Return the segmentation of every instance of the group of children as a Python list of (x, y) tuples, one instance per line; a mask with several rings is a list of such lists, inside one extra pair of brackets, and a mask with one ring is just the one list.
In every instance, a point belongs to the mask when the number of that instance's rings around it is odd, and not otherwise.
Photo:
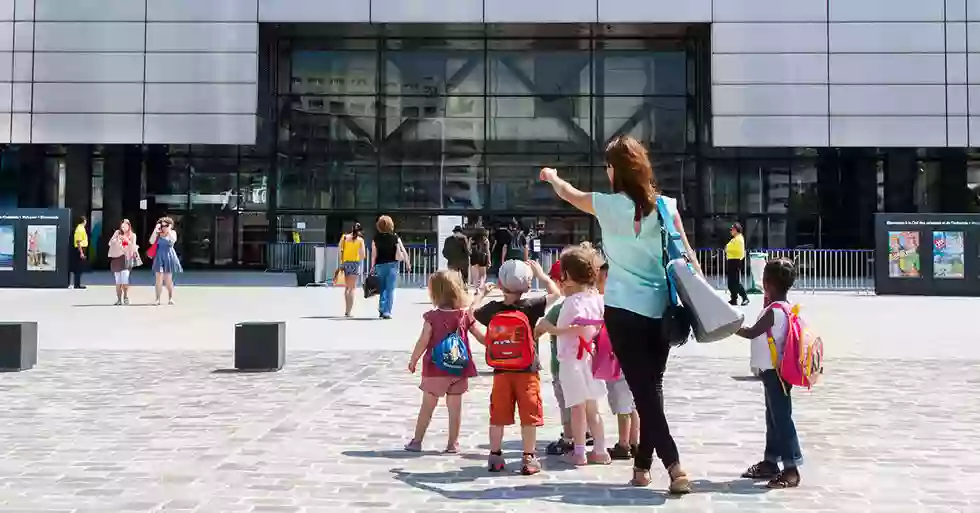
[[(429, 279), (429, 292), (434, 308), (423, 316), (423, 327), (407, 368), (414, 374), (421, 359), (423, 368), (421, 383), (423, 398), (413, 438), (405, 447), (406, 451), (421, 452), (424, 436), (440, 398), (445, 397), (450, 419), (447, 453), (458, 453), (462, 402), (462, 396), (468, 389), (468, 379), (477, 375), (467, 334), (487, 347), (487, 359), (494, 371), (490, 403), (490, 416), (488, 469), (493, 473), (505, 469), (502, 445), (505, 426), (515, 424), (515, 409), (521, 426), (523, 453), (520, 471), (522, 475), (536, 475), (542, 468), (536, 453), (536, 430), (543, 425), (538, 339), (547, 333), (551, 340), (551, 366), (555, 396), (560, 408), (563, 429), (561, 438), (548, 446), (547, 452), (574, 466), (611, 463), (612, 459), (631, 459), (639, 439), (639, 419), (629, 387), (622, 375), (597, 380), (592, 361), (603, 316), (603, 292), (608, 266), (588, 243), (566, 249), (560, 256), (556, 281), (535, 262), (507, 261), (500, 268), (497, 282), (504, 299), (483, 303), (495, 286), (487, 284), (471, 299), (458, 271), (439, 271)], [(769, 444), (768, 434), (765, 460), (746, 471), (746, 478), (780, 478), (779, 461), (795, 474), (783, 483), (793, 487), (800, 482), (794, 466), (800, 460), (798, 440), (790, 453)], [(597, 402), (607, 395), (610, 408), (617, 417), (619, 436), (616, 445), (605, 448), (605, 431)], [(740, 336), (757, 339), (779, 327), (778, 314), (767, 308), (754, 327), (742, 329)], [(465, 355), (455, 355), (460, 367), (455, 370), (440, 364), (447, 338), (455, 333), (465, 346)], [(772, 278), (766, 292), (782, 302), (792, 282), (792, 269), (777, 266), (780, 290), (772, 290)], [(546, 296), (525, 297), (535, 278), (547, 288)], [(779, 407), (789, 421), (794, 438), (788, 392)], [(767, 384), (767, 431), (778, 429), (770, 425), (769, 374), (762, 377)], [(509, 365), (507, 358), (531, 357), (518, 361), (520, 366)], [(779, 433), (789, 434), (780, 417)]]

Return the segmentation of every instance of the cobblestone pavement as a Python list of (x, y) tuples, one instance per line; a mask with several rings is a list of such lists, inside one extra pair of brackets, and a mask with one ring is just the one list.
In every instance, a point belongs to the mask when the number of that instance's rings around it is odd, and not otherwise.
[[(980, 422), (980, 360), (975, 347), (963, 345), (958, 358), (934, 358), (931, 340), (908, 337), (874, 342), (876, 325), (857, 329), (851, 339), (833, 343), (842, 350), (829, 355), (827, 382), (812, 392), (795, 392), (795, 412), (806, 458), (801, 489), (770, 492), (737, 476), (760, 457), (764, 431), (761, 384), (747, 378), (745, 347), (734, 342), (681, 348), (672, 356), (666, 385), (668, 414), (686, 467), (695, 479), (695, 494), (677, 499), (665, 496), (666, 476), (655, 469), (653, 486), (647, 489), (626, 488), (630, 463), (573, 470), (548, 459), (541, 475), (489, 474), (484, 470), (489, 374), (474, 379), (466, 398), (461, 455), (448, 457), (437, 452), (445, 443), (446, 415), (440, 408), (425, 444), (429, 452), (414, 456), (399, 450), (411, 431), (419, 401), (417, 379), (405, 370), (408, 349), (418, 329), (418, 317), (366, 323), (321, 319), (305, 329), (324, 341), (318, 351), (290, 350), (283, 372), (244, 374), (222, 371), (233, 363), (231, 352), (211, 350), (231, 343), (207, 338), (231, 330), (213, 325), (258, 311), (241, 303), (241, 291), (201, 291), (184, 290), (181, 303), (174, 308), (77, 308), (72, 305), (92, 302), (90, 291), (44, 295), (48, 310), (33, 310), (37, 304), (0, 292), (0, 309), (48, 321), (74, 313), (73, 324), (42, 329), (42, 354), (34, 371), (0, 374), (0, 512), (165, 512), (556, 511), (592, 511), (599, 505), (610, 511), (719, 512), (813, 511), (818, 512), (980, 512), (980, 451), (975, 451)], [(815, 303), (813, 309), (880, 307), (892, 298), (848, 298)], [(548, 426), (541, 430), (541, 447), (558, 434), (554, 401), (546, 385), (544, 395)], [(517, 430), (510, 430), (506, 449), (513, 471), (520, 451)], [(286, 296), (309, 292), (289, 290), (268, 305), (273, 314), (285, 312)], [(336, 340), (362, 340), (366, 350), (331, 349)], [(366, 326), (379, 326), (395, 340), (368, 340)], [(133, 343), (126, 352), (100, 346), (102, 338)], [(894, 358), (883, 358), (876, 348), (895, 345)], [(425, 308), (405, 296), (402, 311)], [(204, 349), (193, 351), (187, 337), (194, 337)], [(195, 338), (182, 323), (203, 329)], [(613, 417), (605, 415), (608, 433), (613, 436)], [(292, 306), (296, 317), (309, 315), (301, 306)], [(53, 334), (71, 334), (71, 340), (53, 340)], [(303, 305), (304, 297), (293, 297), (291, 305)], [(912, 307), (894, 301), (892, 310)], [(938, 312), (949, 307), (933, 299)]]

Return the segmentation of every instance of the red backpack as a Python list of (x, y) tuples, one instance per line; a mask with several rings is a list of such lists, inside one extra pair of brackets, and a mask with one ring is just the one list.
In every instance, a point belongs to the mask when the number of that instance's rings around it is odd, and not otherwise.
[(522, 312), (515, 310), (499, 312), (492, 317), (487, 328), (486, 341), (486, 358), (488, 366), (496, 370), (517, 371), (524, 371), (531, 367), (535, 360), (535, 344), (532, 327), (526, 315)]

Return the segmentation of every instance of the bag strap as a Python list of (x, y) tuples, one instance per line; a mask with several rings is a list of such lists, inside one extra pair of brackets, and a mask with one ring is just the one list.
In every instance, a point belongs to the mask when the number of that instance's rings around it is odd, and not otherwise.
[(661, 234), (662, 264), (664, 269), (668, 292), (668, 299), (672, 305), (677, 306), (679, 303), (673, 281), (670, 275), (669, 268), (668, 242), (669, 234), (666, 224), (665, 217), (669, 219), (670, 215), (666, 208), (662, 196), (658, 196), (656, 202), (658, 220), (660, 224)]

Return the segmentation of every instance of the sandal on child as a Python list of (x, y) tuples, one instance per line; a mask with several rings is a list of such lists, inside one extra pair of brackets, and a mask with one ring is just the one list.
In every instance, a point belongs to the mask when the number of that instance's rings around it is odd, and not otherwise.
[(589, 464), (608, 465), (612, 463), (612, 459), (608, 453), (604, 451), (590, 451), (587, 455), (587, 460)]
[(458, 443), (449, 444), (444, 451), (444, 454), (458, 454), (460, 449), (459, 443), (457, 442)]
[(668, 469), (668, 471), (671, 481), (668, 489), (669, 493), (676, 495), (681, 495), (691, 493), (691, 484), (690, 479), (680, 466), (680, 463), (676, 463)]
[(772, 489), (780, 489), (795, 488), (799, 486), (801, 480), (800, 475), (797, 469), (794, 468), (790, 469), (786, 469), (773, 479), (767, 483), (767, 488)]
[(522, 460), (521, 475), (528, 476), (538, 474), (541, 470), (541, 463), (535, 455), (531, 454), (524, 454)]
[(633, 471), (633, 476), (629, 483), (631, 486), (638, 487), (644, 487), (649, 486), (651, 482), (651, 478), (650, 471), (642, 469), (634, 468)]

